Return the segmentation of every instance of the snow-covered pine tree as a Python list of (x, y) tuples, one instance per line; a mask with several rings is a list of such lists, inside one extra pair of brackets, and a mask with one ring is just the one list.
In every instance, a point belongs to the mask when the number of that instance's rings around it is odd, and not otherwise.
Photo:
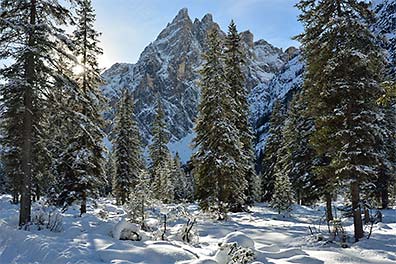
[(295, 193), (297, 203), (302, 204), (310, 204), (316, 201), (320, 198), (322, 182), (317, 180), (314, 173), (314, 164), (320, 164), (320, 159), (310, 145), (309, 140), (310, 136), (314, 130), (314, 123), (313, 118), (305, 114), (306, 104), (302, 99), (304, 91), (299, 92), (301, 93), (295, 94), (290, 104), (282, 134), (283, 134), (283, 138), (281, 148), (285, 148), (283, 156), (279, 157), (281, 160), (279, 166), (276, 168), (282, 170), (288, 175)]
[(172, 162), (172, 171), (173, 177), (172, 175), (174, 190), (174, 198), (176, 202), (180, 202), (184, 201), (188, 199), (188, 180), (184, 171), (181, 166), (180, 156), (177, 152)]
[(199, 107), (199, 113), (195, 129), (197, 135), (194, 141), (195, 146), (197, 150), (193, 157), (195, 170), (197, 187), (196, 192), (197, 197), (203, 210), (213, 210), (217, 212), (220, 219), (223, 219), (228, 210), (233, 210), (246, 204), (246, 199), (245, 192), (247, 188), (244, 171), (241, 167), (238, 159), (244, 156), (243, 149), (243, 145), (240, 140), (234, 120), (236, 113), (234, 107), (236, 104), (229, 87), (225, 79), (225, 75), (222, 44), (217, 31), (214, 27), (208, 36), (208, 49), (204, 56), (205, 62), (201, 71), (201, 101)]
[(152, 139), (152, 143), (149, 147), (149, 151), (151, 160), (151, 164), (150, 169), (152, 179), (154, 196), (163, 202), (168, 203), (172, 202), (174, 197), (173, 196), (174, 189), (173, 188), (173, 182), (171, 170), (171, 155), (167, 145), (170, 139), (169, 133), (166, 126), (165, 119), (165, 114), (162, 103), (159, 99), (158, 101), (155, 119), (153, 124), (152, 131), (153, 138)]
[(113, 186), (116, 173), (115, 159), (114, 155), (115, 156), (113, 149), (111, 150), (110, 150), (108, 155), (107, 158), (105, 169), (105, 175), (106, 183), (103, 192), (105, 196), (109, 195), (111, 194), (113, 190)]
[(116, 171), (114, 175), (113, 186), (113, 193), (116, 198), (118, 204), (124, 204), (128, 199), (131, 192), (136, 185), (140, 173), (143, 168), (142, 151), (139, 130), (134, 114), (134, 104), (132, 94), (126, 89), (124, 89), (122, 97), (119, 102), (116, 114), (114, 129), (112, 133), (114, 137), (113, 145), (115, 161), (115, 167)]
[(2, 113), (2, 127), (3, 135), (1, 144), (6, 150), (3, 159), (7, 176), (12, 182), (14, 201), (18, 201), (18, 196), (21, 195), (20, 218), (18, 223), (22, 226), (30, 222), (31, 210), (32, 170), (37, 161), (34, 155), (37, 138), (42, 130), (40, 122), (46, 106), (53, 107), (48, 99), (50, 94), (56, 89), (54, 82), (59, 81), (67, 85), (69, 77), (62, 75), (59, 58), (68, 56), (68, 49), (61, 48), (63, 44), (67, 44), (69, 40), (62, 27), (70, 23), (70, 12), (57, 1), (35, 0), (28, 1), (16, 0), (2, 0), (0, 8), (0, 59), (5, 59), (11, 61), (11, 65), (1, 68), (0, 75), (5, 82), (2, 88), (2, 104), (5, 109)]
[(74, 55), (78, 58), (78, 66), (82, 70), (76, 73), (75, 80), (78, 86), (77, 93), (70, 98), (73, 118), (73, 122), (71, 125), (72, 133), (69, 138), (68, 146), (61, 156), (62, 161), (60, 166), (62, 173), (62, 192), (60, 196), (60, 201), (69, 204), (77, 200), (81, 201), (80, 214), (86, 213), (86, 205), (87, 197), (94, 197), (98, 195), (99, 188), (104, 184), (104, 155), (105, 149), (102, 142), (104, 137), (103, 129), (105, 124), (102, 115), (105, 103), (105, 100), (99, 88), (102, 81), (98, 64), (98, 56), (102, 53), (102, 49), (98, 46), (99, 42), (98, 37), (100, 34), (94, 29), (95, 15), (92, 5), (91, 0), (77, 0), (77, 27), (73, 34)]
[[(378, 177), (374, 181), (374, 189), (374, 195), (377, 199), (378, 203), (384, 209), (388, 208), (389, 202), (389, 195), (392, 183), (396, 181), (395, 171), (396, 169), (396, 123), (396, 111), (393, 105), (384, 105), (381, 110), (382, 110), (382, 114), (380, 119), (381, 123), (382, 133), (382, 141), (376, 146), (378, 150), (376, 151), (381, 154), (379, 158), (380, 164), (378, 172)], [(373, 182), (369, 181), (368, 186), (372, 186)], [(373, 195), (373, 193), (370, 193), (365, 196)]]
[(306, 31), (298, 37), (302, 44), (303, 54), (307, 63), (304, 87), (307, 92), (310, 111), (315, 118), (316, 129), (312, 136), (311, 141), (318, 154), (326, 154), (331, 160), (322, 173), (329, 182), (338, 182), (343, 179), (349, 185), (350, 183), (354, 221), (355, 240), (360, 239), (364, 236), (359, 205), (360, 195), (360, 188), (365, 181), (371, 181), (375, 179), (379, 165), (377, 145), (380, 141), (381, 129), (377, 121), (379, 110), (376, 101), (379, 95), (384, 63), (383, 54), (373, 34), (369, 29), (374, 20), (374, 14), (370, 11), (368, 2), (356, 0), (301, 0), (297, 6), (302, 12), (299, 19), (304, 25)]
[(274, 192), (271, 201), (271, 207), (277, 210), (279, 215), (280, 213), (285, 214), (289, 213), (292, 209), (292, 203), (293, 203), (292, 199), (293, 195), (291, 189), (291, 184), (287, 175), (281, 172), (280, 173), (276, 173), (275, 177), (274, 188)]
[(282, 142), (283, 138), (282, 134), (285, 120), (285, 114), (281, 104), (278, 100), (274, 104), (273, 110), (270, 121), (269, 135), (264, 152), (262, 163), (262, 179), (261, 183), (263, 198), (262, 196), (262, 201), (270, 201), (273, 195), (274, 190), (275, 176), (275, 166), (278, 161), (278, 149)]
[(140, 224), (143, 230), (145, 228), (146, 209), (152, 205), (153, 201), (153, 194), (152, 189), (150, 183), (151, 182), (149, 173), (144, 169), (139, 172), (136, 186), (132, 190), (129, 197), (128, 208), (128, 215), (132, 221)]
[[(243, 65), (246, 61), (244, 52), (243, 51), (241, 39), (234, 21), (231, 21), (225, 41), (225, 49), (224, 53), (225, 59), (225, 77), (233, 98), (231, 102), (235, 104), (231, 107), (234, 112), (233, 121), (235, 126), (238, 130), (239, 140), (242, 144), (243, 155), (234, 158), (239, 162), (238, 167), (241, 169), (245, 179), (245, 183), (241, 178), (240, 187), (241, 188), (247, 187), (245, 192), (247, 205), (252, 205), (257, 197), (257, 189), (255, 185), (256, 173), (255, 175), (254, 162), (255, 160), (253, 146), (253, 133), (251, 125), (249, 121), (249, 105), (247, 100), (248, 94), (245, 78), (242, 69)], [(231, 208), (232, 211), (242, 211), (246, 205), (236, 202), (234, 208)]]

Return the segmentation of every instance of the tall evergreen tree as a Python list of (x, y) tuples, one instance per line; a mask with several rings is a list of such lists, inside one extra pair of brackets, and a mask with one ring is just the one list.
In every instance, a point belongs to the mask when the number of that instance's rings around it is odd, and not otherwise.
[(379, 111), (375, 101), (379, 96), (380, 88), (379, 83), (382, 77), (384, 59), (381, 50), (376, 44), (376, 40), (369, 28), (373, 24), (374, 16), (366, 2), (357, 0), (326, 0), (322, 1), (312, 0), (301, 0), (297, 6), (302, 12), (300, 19), (304, 24), (305, 32), (299, 36), (307, 63), (304, 87), (307, 93), (310, 111), (315, 118), (316, 129), (311, 140), (313, 146), (319, 154), (325, 154), (329, 157), (331, 162), (323, 169), (321, 174), (332, 173), (325, 177), (333, 182), (339, 182), (343, 180), (350, 184), (354, 220), (355, 240), (364, 237), (359, 204), (360, 196), (360, 188), (365, 181), (375, 179), (377, 170), (379, 166), (378, 153), (375, 147), (379, 143), (380, 128), (377, 121)]
[(244, 171), (241, 167), (237, 158), (244, 157), (243, 146), (239, 138), (238, 132), (234, 121), (237, 114), (234, 108), (236, 104), (229, 86), (225, 81), (225, 75), (222, 44), (219, 38), (217, 30), (213, 29), (208, 36), (208, 51), (204, 54), (205, 62), (201, 71), (201, 101), (199, 107), (199, 115), (197, 121), (195, 130), (197, 135), (194, 140), (197, 151), (193, 157), (195, 164), (195, 168), (197, 188), (196, 193), (200, 202), (200, 206), (205, 210), (214, 210), (219, 214), (219, 218), (225, 218), (225, 213), (229, 210), (235, 210), (246, 203), (245, 191), (247, 187)]
[(274, 190), (275, 176), (275, 166), (278, 161), (278, 149), (281, 144), (283, 139), (282, 132), (284, 125), (285, 118), (285, 114), (281, 104), (279, 101), (276, 101), (274, 105), (272, 113), (270, 122), (269, 135), (264, 152), (262, 163), (262, 179), (261, 184), (263, 197), (262, 198), (263, 201), (270, 201), (273, 195)]
[(118, 203), (123, 204), (127, 201), (131, 192), (136, 185), (139, 177), (139, 174), (143, 168), (142, 153), (139, 131), (134, 115), (133, 100), (131, 93), (126, 88), (119, 103), (116, 115), (114, 131), (112, 132), (114, 135), (114, 141), (113, 148), (114, 146), (115, 165), (116, 171), (114, 175), (113, 186), (113, 193)]
[(62, 156), (63, 162), (60, 167), (63, 174), (62, 184), (63, 188), (63, 192), (60, 196), (60, 200), (69, 204), (77, 200), (81, 201), (80, 214), (86, 213), (86, 205), (87, 197), (92, 196), (97, 196), (100, 187), (104, 181), (104, 155), (105, 149), (102, 142), (104, 137), (103, 129), (104, 127), (104, 121), (101, 114), (104, 108), (105, 102), (103, 95), (99, 89), (99, 85), (103, 82), (100, 74), (100, 70), (98, 66), (98, 56), (102, 54), (102, 49), (98, 46), (99, 42), (98, 37), (100, 34), (94, 29), (95, 15), (92, 5), (91, 0), (78, 0), (77, 17), (77, 27), (73, 34), (74, 55), (77, 57), (81, 71), (77, 73), (76, 82), (78, 86), (78, 90), (76, 94), (70, 98), (74, 124), (73, 122), (72, 126), (73, 132), (69, 139), (69, 144)]
[(290, 183), (288, 175), (284, 173), (280, 172), (275, 174), (274, 191), (273, 196), (271, 200), (271, 207), (277, 210), (279, 215), (280, 214), (282, 213), (285, 214), (289, 213), (292, 209), (292, 198), (291, 183)]
[(282, 132), (283, 136), (282, 143), (280, 147), (284, 153), (280, 158), (279, 165), (277, 166), (277, 170), (283, 170), (289, 177), (296, 196), (296, 201), (301, 204), (309, 204), (314, 202), (320, 198), (322, 183), (315, 177), (314, 170), (314, 165), (320, 164), (321, 160), (316, 154), (316, 153), (309, 143), (309, 139), (315, 128), (314, 125), (313, 118), (305, 113), (306, 107), (306, 103), (303, 99), (303, 95), (304, 91), (302, 91), (294, 96), (294, 97), (290, 104), (285, 125)]
[(158, 199), (164, 202), (168, 203), (173, 201), (173, 182), (171, 170), (171, 155), (167, 145), (170, 139), (169, 133), (166, 126), (165, 119), (165, 113), (161, 101), (159, 100), (157, 105), (156, 116), (153, 124), (152, 131), (153, 138), (152, 143), (149, 147), (149, 151), (151, 160), (151, 166), (150, 168), (152, 177), (154, 192), (154, 196)]
[(43, 130), (41, 126), (42, 116), (46, 106), (51, 107), (49, 100), (51, 94), (55, 88), (53, 84), (57, 81), (62, 82), (67, 85), (69, 81), (68, 77), (63, 75), (60, 70), (61, 66), (59, 58), (68, 56), (68, 49), (61, 48), (63, 44), (68, 44), (69, 40), (62, 28), (70, 22), (70, 12), (57, 1), (33, 0), (28, 1), (16, 0), (2, 0), (0, 8), (0, 59), (8, 59), (12, 61), (11, 65), (4, 67), (0, 70), (0, 75), (6, 83), (2, 87), (2, 103), (5, 109), (2, 114), (2, 129), (4, 133), (2, 145), (6, 150), (3, 159), (7, 176), (11, 179), (15, 202), (20, 193), (21, 197), (19, 225), (23, 226), (30, 222), (33, 168), (38, 161), (33, 153), (37, 152), (36, 145)]
[[(256, 178), (254, 166), (253, 133), (251, 125), (249, 122), (249, 105), (247, 100), (248, 94), (245, 77), (242, 68), (245, 62), (245, 55), (243, 51), (242, 43), (235, 24), (232, 20), (228, 28), (228, 34), (225, 41), (225, 49), (224, 53), (225, 59), (225, 79), (232, 94), (233, 100), (230, 101), (235, 104), (231, 108), (236, 112), (233, 118), (234, 125), (238, 131), (239, 136), (239, 140), (242, 144), (243, 155), (235, 158), (239, 163), (238, 167), (242, 170), (246, 183), (242, 183), (241, 187), (247, 184), (246, 193), (245, 191), (247, 205), (251, 205), (254, 203), (257, 191), (255, 186), (256, 182)], [(244, 205), (236, 202), (233, 211), (240, 211), (243, 209)]]
[(172, 175), (174, 190), (174, 195), (175, 201), (182, 202), (180, 201), (185, 201), (190, 198), (189, 197), (189, 192), (190, 190), (188, 185), (189, 185), (187, 177), (181, 165), (180, 157), (178, 153), (177, 152), (172, 162), (172, 171), (173, 177)]

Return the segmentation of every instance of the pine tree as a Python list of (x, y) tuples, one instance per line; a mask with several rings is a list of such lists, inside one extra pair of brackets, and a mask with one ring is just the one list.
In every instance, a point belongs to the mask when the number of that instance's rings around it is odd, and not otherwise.
[(199, 115), (197, 121), (195, 130), (198, 136), (194, 139), (195, 147), (198, 149), (193, 158), (195, 165), (196, 181), (197, 185), (196, 194), (200, 202), (200, 205), (203, 210), (215, 210), (219, 215), (220, 219), (224, 218), (227, 211), (243, 206), (246, 202), (245, 191), (247, 187), (243, 171), (237, 158), (243, 157), (242, 144), (239, 139), (238, 131), (235, 125), (234, 119), (236, 112), (234, 108), (236, 104), (231, 92), (230, 88), (225, 81), (225, 75), (222, 45), (216, 29), (213, 29), (208, 36), (208, 51), (204, 54), (205, 62), (201, 71), (201, 101), (199, 107)]
[[(376, 40), (369, 28), (373, 24), (374, 16), (366, 2), (354, 0), (321, 1), (311, 0), (301, 0), (297, 6), (302, 12), (300, 19), (304, 24), (305, 32), (298, 37), (302, 44), (303, 53), (307, 63), (304, 88), (307, 92), (310, 111), (315, 118), (315, 125), (316, 129), (311, 138), (312, 145), (319, 155), (326, 155), (331, 161), (318, 172), (331, 182), (336, 184), (343, 180), (350, 184), (354, 220), (355, 240), (364, 237), (359, 204), (360, 188), (364, 182), (375, 179), (379, 164), (377, 151), (375, 147), (380, 140), (381, 129), (377, 121), (379, 110), (375, 101), (379, 96), (384, 60), (381, 50), (376, 44)], [(333, 183), (329, 188), (335, 188)]]
[(150, 183), (150, 175), (145, 169), (139, 172), (136, 186), (132, 191), (129, 198), (128, 209), (128, 214), (130, 218), (133, 222), (139, 223), (144, 230), (145, 228), (146, 210), (152, 205), (153, 201), (153, 195)]
[(20, 213), (19, 224), (23, 226), (30, 222), (32, 186), (33, 166), (39, 162), (33, 153), (42, 152), (36, 149), (36, 143), (41, 139), (37, 138), (43, 130), (41, 125), (42, 117), (46, 107), (54, 107), (48, 99), (53, 91), (58, 88), (53, 86), (56, 81), (63, 82), (66, 86), (70, 80), (60, 70), (59, 58), (69, 56), (69, 50), (59, 48), (70, 41), (62, 28), (70, 22), (70, 12), (57, 1), (32, 0), (28, 1), (2, 0), (0, 10), (0, 59), (8, 59), (12, 62), (10, 66), (3, 67), (0, 71), (0, 76), (6, 82), (2, 87), (2, 104), (5, 110), (2, 114), (2, 128), (3, 132), (2, 145), (6, 150), (3, 159), (7, 176), (11, 183), (14, 201), (18, 201), (18, 196), (21, 195)]
[[(247, 205), (251, 205), (254, 203), (256, 194), (255, 183), (255, 178), (256, 178), (254, 166), (253, 133), (251, 125), (249, 122), (249, 105), (247, 100), (248, 96), (244, 74), (242, 71), (242, 66), (244, 65), (246, 56), (243, 52), (241, 39), (239, 35), (234, 21), (231, 21), (228, 30), (228, 34), (225, 41), (225, 49), (224, 53), (225, 59), (225, 75), (227, 84), (232, 94), (234, 100), (230, 101), (235, 104), (231, 106), (235, 113), (233, 117), (234, 126), (238, 129), (239, 140), (242, 144), (243, 155), (234, 158), (239, 162), (238, 166), (241, 169), (246, 182), (241, 182), (241, 189), (247, 184), (246, 193), (245, 191)], [(236, 202), (236, 206), (232, 211), (241, 211), (245, 205)]]
[(273, 196), (271, 200), (271, 207), (277, 210), (279, 214), (283, 213), (284, 214), (289, 213), (292, 209), (292, 197), (291, 184), (289, 180), (288, 176), (282, 173), (277, 173), (276, 176), (274, 186), (274, 191)]
[(106, 196), (112, 193), (113, 189), (114, 181), (116, 173), (115, 159), (115, 155), (113, 150), (112, 149), (109, 153), (108, 157), (107, 155), (107, 160), (105, 168), (105, 176), (106, 182), (105, 186), (103, 190), (104, 195)]
[(78, 58), (79, 62), (78, 66), (83, 70), (75, 77), (78, 88), (77, 93), (70, 98), (72, 111), (74, 122), (72, 126), (73, 132), (69, 139), (69, 145), (61, 156), (63, 161), (60, 167), (63, 175), (62, 180), (63, 191), (60, 196), (61, 202), (65, 202), (69, 204), (77, 200), (81, 201), (80, 214), (86, 213), (86, 205), (87, 197), (94, 197), (98, 195), (98, 191), (104, 182), (104, 155), (105, 149), (102, 142), (104, 137), (103, 129), (104, 127), (104, 121), (101, 114), (104, 108), (105, 102), (103, 95), (99, 89), (99, 85), (103, 82), (101, 78), (97, 60), (102, 51), (98, 46), (99, 41), (98, 38), (99, 34), (94, 28), (95, 14), (90, 0), (79, 0), (77, 11), (77, 27), (73, 34), (74, 55)]
[(156, 114), (152, 129), (152, 143), (149, 147), (149, 151), (151, 160), (151, 165), (150, 169), (152, 177), (154, 193), (155, 197), (163, 202), (168, 203), (173, 202), (173, 183), (171, 169), (171, 155), (167, 145), (169, 142), (170, 137), (166, 126), (165, 119), (165, 113), (161, 102), (159, 99), (157, 106)]
[(298, 94), (296, 94), (290, 103), (286, 121), (282, 132), (283, 136), (281, 147), (285, 149), (278, 168), (283, 170), (289, 177), (294, 191), (296, 195), (296, 201), (301, 204), (310, 204), (318, 200), (322, 193), (322, 187), (323, 183), (315, 177), (314, 170), (314, 166), (321, 163), (321, 159), (316, 154), (316, 153), (309, 143), (309, 139), (315, 128), (313, 119), (305, 113), (306, 107), (306, 102), (304, 102), (304, 90)]
[(264, 152), (262, 164), (262, 191), (263, 195), (262, 200), (265, 201), (270, 201), (273, 195), (274, 190), (275, 176), (275, 166), (278, 161), (278, 149), (282, 142), (282, 132), (284, 124), (285, 116), (284, 111), (280, 102), (276, 101), (274, 105), (271, 117), (270, 123), (269, 134)]
[(116, 174), (114, 174), (113, 187), (113, 193), (118, 203), (123, 204), (127, 201), (130, 193), (137, 183), (138, 178), (143, 166), (141, 145), (139, 131), (134, 115), (133, 100), (131, 93), (126, 88), (120, 101), (116, 115), (114, 131), (112, 132), (115, 138), (113, 146), (114, 150)]
[(175, 201), (180, 202), (187, 200), (189, 195), (188, 193), (189, 191), (188, 180), (186, 175), (182, 168), (180, 158), (178, 153), (176, 153), (172, 163), (172, 171), (173, 177), (172, 175), (174, 190), (174, 195)]

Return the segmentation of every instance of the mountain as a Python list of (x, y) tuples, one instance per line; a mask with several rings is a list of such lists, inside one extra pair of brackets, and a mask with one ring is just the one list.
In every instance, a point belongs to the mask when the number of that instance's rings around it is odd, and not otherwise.
[[(199, 77), (198, 70), (203, 62), (201, 55), (205, 50), (205, 40), (209, 30), (215, 27), (220, 29), (219, 25), (213, 21), (212, 15), (208, 14), (201, 19), (190, 20), (187, 9), (182, 9), (158, 36), (156, 40), (145, 48), (136, 64), (117, 63), (102, 74), (107, 84), (102, 87), (103, 92), (112, 102), (116, 101), (122, 89), (126, 88), (132, 91), (135, 99), (135, 110), (145, 143), (150, 140), (151, 125), (154, 117), (157, 100), (161, 100), (166, 112), (168, 128), (172, 136), (172, 142), (176, 143), (191, 135), (197, 113), (197, 107), (199, 102), (200, 90), (198, 84)], [(272, 96), (262, 97), (256, 95), (264, 92), (273, 78), (284, 66), (291, 56), (289, 51), (285, 52), (263, 40), (255, 41), (252, 32), (246, 31), (240, 34), (248, 57), (244, 71), (246, 76), (247, 86), (251, 93), (250, 99), (252, 112), (252, 120), (254, 124), (262, 112), (261, 105), (271, 105), (266, 100), (272, 100)], [(221, 36), (225, 36), (224, 32), (220, 31)]]
[[(220, 28), (218, 24), (213, 21), (212, 15), (208, 14), (201, 19), (190, 20), (187, 9), (182, 9), (173, 20), (159, 35), (156, 40), (145, 48), (136, 64), (115, 64), (102, 75), (108, 83), (102, 87), (104, 94), (113, 101), (116, 101), (121, 89), (126, 88), (133, 91), (136, 103), (135, 109), (141, 130), (146, 143), (150, 141), (150, 130), (155, 111), (155, 106), (158, 99), (162, 100), (167, 116), (168, 127), (172, 137), (170, 147), (174, 152), (179, 151), (183, 161), (187, 161), (191, 155), (190, 143), (193, 136), (194, 119), (196, 118), (200, 91), (198, 84), (199, 77), (197, 71), (203, 62), (201, 55), (205, 50), (205, 39), (208, 32), (212, 27)], [(258, 152), (264, 148), (268, 132), (268, 127), (273, 104), (277, 100), (287, 103), (295, 92), (299, 92), (303, 80), (304, 64), (299, 50), (291, 47), (285, 51), (275, 47), (264, 40), (255, 41), (252, 32), (246, 31), (241, 34), (248, 58), (245, 70), (247, 85), (250, 92), (249, 98), (252, 123), (256, 131), (256, 151)], [(391, 67), (395, 73), (396, 53), (396, 0), (377, 0), (373, 6), (378, 19), (372, 30), (377, 34), (385, 36), (386, 40), (384, 46), (387, 49)], [(221, 36), (226, 35), (221, 31)]]

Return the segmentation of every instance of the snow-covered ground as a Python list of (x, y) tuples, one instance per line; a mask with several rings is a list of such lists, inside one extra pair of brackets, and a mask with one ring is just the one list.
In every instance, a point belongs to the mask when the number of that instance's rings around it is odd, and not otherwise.
[[(323, 218), (324, 212), (322, 207), (311, 208), (296, 205), (290, 217), (284, 218), (263, 204), (253, 207), (251, 213), (230, 214), (230, 220), (220, 222), (212, 219), (207, 215), (200, 214), (195, 204), (186, 206), (191, 215), (197, 217), (197, 231), (200, 237), (191, 244), (186, 244), (178, 238), (178, 230), (182, 227), (186, 219), (171, 217), (169, 221), (168, 241), (154, 240), (150, 234), (145, 232), (142, 241), (115, 240), (112, 235), (114, 227), (125, 215), (124, 209), (114, 205), (110, 199), (99, 199), (96, 206), (91, 205), (86, 215), (79, 217), (77, 208), (71, 208), (63, 214), (63, 232), (52, 232), (45, 228), (40, 231), (32, 227), (30, 231), (17, 230), (18, 216), (18, 207), (9, 203), (10, 196), (0, 196), (0, 264), (16, 263), (20, 264), (29, 263), (58, 264), (69, 263), (151, 263), (156, 264), (181, 263), (220, 263), (224, 259), (221, 255), (227, 254), (230, 248), (224, 248), (224, 243), (220, 246), (226, 251), (219, 251), (219, 242), (238, 242), (240, 246), (253, 249), (257, 263), (301, 263), (305, 264), (334, 263), (396, 263), (396, 210), (383, 210), (384, 222), (374, 225), (371, 239), (363, 239), (357, 243), (349, 243), (349, 248), (343, 248), (337, 243), (318, 241), (317, 236), (310, 236), (309, 225), (315, 234)], [(343, 224), (349, 236), (353, 236), (351, 222), (347, 219)], [(327, 226), (323, 225), (319, 229), (326, 235)], [(159, 219), (152, 218), (150, 222), (155, 224)], [(34, 207), (36, 211), (40, 206), (36, 203)]]

